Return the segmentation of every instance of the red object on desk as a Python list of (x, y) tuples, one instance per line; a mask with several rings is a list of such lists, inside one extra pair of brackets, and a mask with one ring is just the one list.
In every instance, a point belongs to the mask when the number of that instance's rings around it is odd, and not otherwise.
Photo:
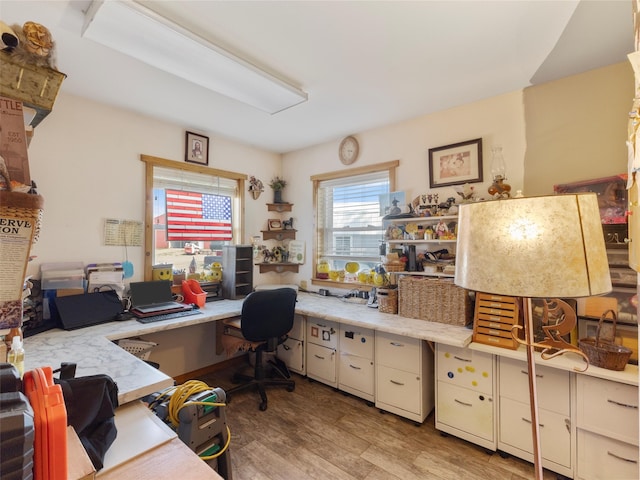
[(184, 302), (188, 304), (194, 304), (201, 308), (205, 306), (206, 298), (206, 292), (203, 291), (198, 281), (193, 279), (187, 280), (182, 280), (182, 287)]

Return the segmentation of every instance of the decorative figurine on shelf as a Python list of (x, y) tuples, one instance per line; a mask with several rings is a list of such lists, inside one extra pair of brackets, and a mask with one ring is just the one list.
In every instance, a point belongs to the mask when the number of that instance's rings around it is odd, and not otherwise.
[(475, 194), (476, 194), (474, 186), (467, 183), (462, 186), (462, 188), (458, 188), (454, 187), (457, 193), (461, 198), (461, 203), (470, 203), (475, 201)]
[(49, 30), (44, 26), (38, 23), (27, 21), (23, 26), (15, 25), (10, 26), (18, 39), (18, 43), (10, 52), (12, 59), (21, 64), (28, 65), (44, 66), (56, 70), (55, 51), (55, 44)]
[(393, 206), (389, 211), (389, 215), (398, 215), (401, 213), (401, 209), (398, 206), (399, 201), (394, 197), (391, 203), (393, 204)]
[(290, 217), (289, 220), (283, 220), (282, 222), (283, 228), (284, 230), (288, 230), (293, 229), (293, 217)]
[(249, 190), (254, 200), (257, 200), (262, 192), (264, 191), (264, 187), (262, 181), (258, 179), (254, 176), (250, 176), (249, 183), (250, 183)]
[(441, 238), (445, 236), (446, 236), (449, 231), (449, 229), (445, 222), (441, 219), (436, 226), (435, 233), (437, 238)]
[(189, 265), (189, 273), (191, 274), (195, 274), (197, 269), (197, 264), (195, 258), (196, 257), (193, 257)]
[(272, 251), (265, 246), (263, 246), (262, 251), (263, 259), (263, 263), (269, 263), (273, 261), (276, 261), (276, 257), (273, 251)]

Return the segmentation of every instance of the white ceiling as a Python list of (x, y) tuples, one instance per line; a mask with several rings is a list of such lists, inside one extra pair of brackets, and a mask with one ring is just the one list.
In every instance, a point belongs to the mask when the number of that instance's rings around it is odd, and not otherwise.
[(140, 2), (198, 34), (291, 81), (309, 94), (309, 100), (273, 116), (192, 84), (81, 37), (83, 13), (91, 1), (50, 0), (46, 1), (0, 0), (0, 19), (11, 25), (31, 20), (49, 27), (57, 43), (58, 69), (68, 75), (61, 91), (103, 102), (183, 125), (185, 130), (220, 135), (270, 151), (284, 153), (352, 134), (623, 61), (634, 48), (631, 0), (439, 1), (158, 1)]

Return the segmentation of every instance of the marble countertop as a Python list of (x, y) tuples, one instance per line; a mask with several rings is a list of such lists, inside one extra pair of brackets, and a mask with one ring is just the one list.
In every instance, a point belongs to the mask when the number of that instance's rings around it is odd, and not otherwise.
[[(115, 340), (127, 338), (240, 316), (242, 300), (223, 300), (205, 304), (200, 314), (152, 323), (144, 324), (131, 320), (107, 323), (71, 331), (55, 329), (25, 339), (25, 369), (31, 369), (41, 366), (59, 367), (62, 362), (72, 362), (77, 364), (76, 377), (102, 373), (110, 376), (118, 383), (120, 404), (124, 404), (173, 385), (173, 379), (117, 346)], [(335, 297), (325, 297), (314, 294), (299, 292), (296, 313), (314, 317), (435, 342), (464, 347), (470, 343), (473, 331), (469, 328), (401, 317), (397, 315), (382, 313), (363, 304), (350, 303)]]

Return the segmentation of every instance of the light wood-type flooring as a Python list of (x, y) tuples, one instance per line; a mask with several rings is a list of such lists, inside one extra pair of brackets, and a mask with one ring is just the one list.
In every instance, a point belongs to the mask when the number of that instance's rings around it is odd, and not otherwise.
[[(269, 401), (267, 410), (263, 412), (258, 407), (260, 402), (258, 392), (249, 390), (235, 394), (225, 409), (232, 436), (230, 450), (234, 480), (399, 480), (431, 479), (436, 480), (517, 480), (534, 478), (534, 465), (513, 457), (502, 458), (500, 454), (488, 452), (482, 448), (452, 436), (443, 436), (434, 428), (434, 412), (420, 425), (389, 413), (382, 413), (368, 402), (293, 373), (297, 388), (292, 393), (281, 387), (270, 387), (267, 392)], [(237, 366), (198, 378), (213, 387), (228, 389), (232, 386), (230, 379)], [(544, 479), (557, 479), (555, 474), (545, 470)]]

